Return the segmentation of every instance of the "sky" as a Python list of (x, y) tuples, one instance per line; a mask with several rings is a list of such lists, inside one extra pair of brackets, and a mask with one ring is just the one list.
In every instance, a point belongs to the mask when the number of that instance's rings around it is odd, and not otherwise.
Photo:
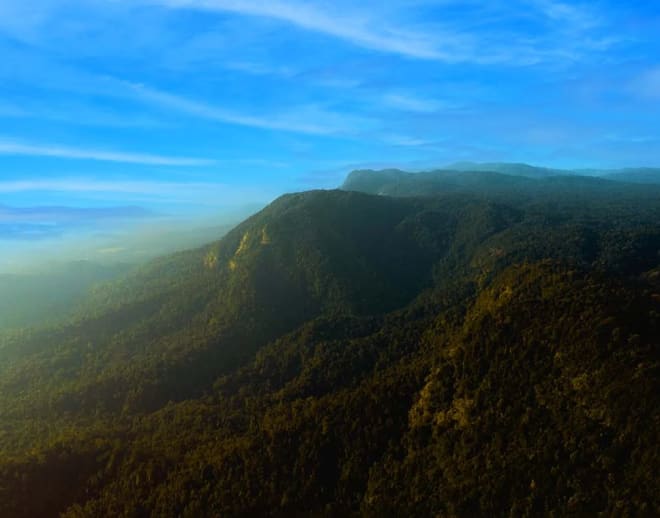
[(456, 161), (517, 161), (555, 167), (660, 166), (660, 4), (651, 1), (461, 0), (315, 1), (285, 0), (0, 0), (0, 259), (27, 242), (57, 242), (65, 237), (156, 217), (221, 214), (264, 203), (284, 192), (336, 187), (350, 169), (368, 167), (434, 168)]

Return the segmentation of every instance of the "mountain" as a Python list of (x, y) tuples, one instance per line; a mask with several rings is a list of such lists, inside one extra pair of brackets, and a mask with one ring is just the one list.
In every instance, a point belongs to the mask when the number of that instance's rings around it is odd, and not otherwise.
[(564, 169), (540, 167), (521, 163), (492, 163), (458, 162), (443, 168), (449, 170), (469, 172), (493, 172), (515, 176), (519, 176), (539, 179), (555, 176), (577, 176), (598, 177), (615, 181), (631, 183), (660, 184), (660, 169), (654, 168), (591, 169)]
[(603, 175), (603, 177), (612, 180), (633, 183), (648, 184), (660, 184), (660, 169), (654, 168), (630, 168), (617, 171), (611, 171)]
[(23, 330), (0, 337), (0, 516), (59, 516), (437, 516), (652, 516), (660, 513), (658, 478), (660, 289), (660, 191), (598, 179), (565, 177), (533, 179), (495, 173), (438, 172), (419, 175), (393, 171), (351, 173), (342, 189), (284, 195), (212, 244), (160, 258), (95, 291), (73, 318), (46, 329)]
[(465, 162), (456, 162), (443, 169), (457, 171), (482, 172), (492, 172), (516, 176), (535, 178), (546, 178), (552, 176), (564, 176), (576, 174), (576, 171), (533, 166), (522, 163), (487, 163)]
[(539, 175), (535, 178), (528, 175), (481, 171), (438, 170), (425, 172), (413, 173), (396, 170), (357, 170), (350, 173), (341, 187), (344, 190), (399, 197), (422, 196), (426, 197), (452, 193), (470, 194), (485, 199), (517, 204), (522, 203), (528, 206), (535, 203), (550, 205), (563, 204), (572, 209), (579, 206), (585, 199), (593, 201), (598, 198), (603, 203), (629, 204), (641, 199), (646, 203), (656, 201), (660, 190), (660, 185), (620, 182), (611, 179), (579, 175), (571, 172), (561, 175)]
[[(225, 238), (206, 247), (165, 257), (135, 271), (123, 280), (95, 292), (76, 320), (54, 330), (27, 332), (4, 346), (3, 393), (8, 399), (27, 388), (52, 388), (34, 401), (33, 414), (64, 411), (72, 404), (77, 412), (85, 412), (153, 409), (172, 400), (197, 396), (219, 376), (245, 362), (267, 343), (320, 315), (357, 315), (380, 314), (404, 306), (432, 282), (434, 264), (451, 250), (448, 245), (463, 246), (463, 242), (480, 238), (516, 215), (505, 209), (493, 210), (488, 206), (456, 202), (436, 207), (434, 202), (373, 197), (357, 193), (330, 191), (285, 196), (231, 231)], [(474, 221), (466, 230), (459, 219), (462, 215)], [(77, 384), (68, 387), (73, 375)], [(62, 359), (52, 351), (62, 351)], [(53, 373), (53, 363), (61, 367)], [(25, 360), (27, 350), (34, 354)]]
[[(377, 171), (365, 170), (357, 170), (350, 174), (343, 188), (357, 190), (367, 192), (378, 193), (378, 188), (381, 183), (400, 184), (400, 188), (408, 185), (412, 176), (418, 184), (425, 183), (427, 187), (437, 186), (438, 182), (444, 183), (443, 188), (457, 188), (482, 182), (486, 178), (490, 178), (498, 182), (495, 173), (509, 177), (526, 178), (540, 180), (556, 177), (579, 177), (573, 181), (580, 182), (587, 182), (591, 178), (600, 178), (618, 182), (644, 184), (660, 184), (660, 169), (654, 168), (596, 169), (564, 169), (540, 167), (522, 163), (494, 163), (456, 162), (437, 170), (415, 173), (409, 173), (396, 169), (390, 169)], [(376, 172), (377, 180), (368, 175), (372, 172)], [(566, 181), (566, 178), (560, 178), (559, 181)], [(499, 182), (505, 180), (500, 176)]]

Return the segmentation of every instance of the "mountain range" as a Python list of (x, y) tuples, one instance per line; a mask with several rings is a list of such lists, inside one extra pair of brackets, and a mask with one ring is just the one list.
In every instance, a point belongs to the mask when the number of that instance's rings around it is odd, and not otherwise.
[(639, 183), (647, 183), (660, 184), (660, 168), (641, 167), (635, 168), (611, 169), (581, 168), (573, 169), (564, 169), (533, 166), (525, 163), (491, 163), (457, 162), (443, 168), (447, 170), (475, 172), (494, 172), (517, 176), (536, 178), (541, 178), (553, 176), (589, 176), (624, 182)]
[(396, 170), (351, 172), (341, 189), (284, 195), (209, 245), (161, 257), (90, 291), (74, 313), (47, 326), (15, 329), (0, 335), (0, 515), (13, 517), (274, 516), (659, 516), (660, 354), (660, 185), (632, 183), (637, 170), (611, 174), (606, 178), (521, 165), (455, 164), (449, 169), (414, 174)]

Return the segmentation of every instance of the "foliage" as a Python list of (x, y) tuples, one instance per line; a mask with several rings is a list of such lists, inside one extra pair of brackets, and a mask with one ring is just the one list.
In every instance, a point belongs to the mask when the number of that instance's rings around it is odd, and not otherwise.
[[(183, 516), (652, 516), (660, 514), (658, 479), (660, 294), (658, 288), (660, 237), (658, 201), (650, 192), (573, 191), (569, 198), (561, 194), (567, 185), (541, 195), (535, 186), (525, 195), (512, 185), (485, 196), (491, 176), (471, 190), (420, 197), (391, 197), (339, 191), (320, 191), (284, 196), (212, 245), (159, 259), (113, 284), (97, 290), (76, 317), (46, 330), (27, 330), (3, 337), (0, 347), (0, 516)], [(634, 208), (620, 201), (633, 196)]]

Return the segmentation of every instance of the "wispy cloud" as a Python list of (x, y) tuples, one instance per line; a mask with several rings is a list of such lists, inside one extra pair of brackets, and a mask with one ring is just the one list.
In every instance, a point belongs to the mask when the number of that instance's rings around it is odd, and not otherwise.
[(571, 4), (556, 0), (532, 0), (532, 4), (536, 6), (542, 13), (550, 19), (557, 22), (562, 23), (573, 29), (587, 30), (599, 25), (600, 21), (596, 15), (592, 10), (588, 10), (584, 5), (580, 6), (575, 3)]
[(256, 62), (246, 61), (233, 61), (224, 64), (223, 66), (228, 69), (258, 76), (277, 76), (285, 78), (290, 78), (295, 76), (298, 72), (287, 66), (274, 66)]
[(386, 144), (397, 147), (423, 147), (428, 146), (434, 144), (434, 142), (426, 139), (411, 136), (403, 135), (386, 135), (380, 138)]
[(446, 109), (451, 109), (456, 107), (453, 104), (432, 99), (428, 99), (399, 93), (389, 93), (382, 98), (385, 105), (399, 110), (421, 113), (431, 113)]
[(39, 103), (31, 103), (20, 106), (13, 105), (8, 103), (0, 104), (0, 118), (32, 119), (69, 124), (80, 126), (120, 128), (162, 128), (168, 126), (164, 121), (160, 121), (147, 115), (136, 113), (128, 117), (123, 113), (95, 108), (91, 108), (80, 103), (69, 103), (59, 102), (55, 108)]
[(638, 75), (629, 85), (629, 90), (634, 94), (640, 97), (655, 100), (660, 99), (660, 65), (647, 70)]
[(452, 60), (451, 53), (440, 49), (434, 40), (427, 35), (398, 28), (394, 29), (381, 26), (377, 30), (370, 24), (370, 20), (360, 17), (358, 13), (345, 16), (337, 15), (336, 8), (326, 11), (309, 3), (272, 0), (257, 0), (248, 2), (240, 0), (159, 0), (161, 4), (173, 8), (197, 9), (212, 11), (230, 12), (244, 15), (269, 18), (294, 25), (300, 28), (328, 35), (368, 49), (397, 54), (415, 58)]
[(152, 212), (138, 207), (80, 208), (60, 206), (27, 207), (19, 208), (0, 206), (0, 241), (40, 241), (60, 237), (68, 233), (88, 228), (93, 228), (102, 223), (109, 224), (115, 224), (122, 222), (145, 220), (156, 215)]
[(146, 181), (134, 181), (121, 179), (113, 180), (101, 180), (74, 177), (66, 178), (59, 177), (54, 179), (44, 178), (39, 178), (23, 180), (0, 181), (0, 193), (34, 192), (38, 191), (80, 193), (113, 193), (136, 194), (149, 194), (153, 196), (164, 195), (171, 195), (183, 192), (202, 192), (217, 191), (225, 186), (219, 183), (202, 182), (198, 183), (186, 182)]
[(95, 149), (67, 147), (68, 146), (35, 144), (4, 139), (0, 139), (0, 155), (34, 156), (39, 157), (50, 157), (75, 160), (90, 160), (95, 161), (147, 165), (172, 166), (201, 166), (214, 164), (214, 160), (195, 158), (177, 157), (149, 154), (99, 150)]
[[(552, 60), (578, 59), (586, 53), (605, 50), (616, 42), (610, 31), (594, 35), (593, 30), (602, 28), (602, 21), (596, 9), (557, 0), (524, 0), (520, 2), (465, 3), (453, 0), (444, 0), (440, 2), (394, 2), (386, 9), (379, 3), (367, 1), (357, 8), (354, 3), (292, 0), (141, 0), (148, 3), (161, 5), (173, 9), (187, 9), (236, 14), (270, 19), (341, 40), (361, 48), (416, 59), (454, 63), (529, 65)], [(541, 17), (546, 21), (545, 38), (524, 30), (513, 35), (509, 27), (504, 29), (496, 22), (521, 16), (526, 17)], [(416, 10), (423, 13), (425, 8), (444, 13), (430, 24), (414, 16)], [(495, 20), (480, 27), (480, 19)], [(456, 12), (460, 12), (461, 17), (455, 17)]]
[[(0, 180), (0, 195), (11, 195), (23, 193), (33, 193), (44, 199), (59, 200), (63, 196), (67, 199), (76, 199), (93, 200), (97, 203), (116, 203), (117, 201), (159, 206), (165, 204), (170, 209), (176, 205), (185, 205), (193, 204), (198, 208), (202, 205), (218, 206), (218, 204), (229, 206), (247, 201), (260, 203), (271, 199), (278, 194), (270, 188), (257, 185), (251, 186), (238, 186), (227, 182), (208, 180), (204, 181), (172, 180), (132, 180), (127, 178), (101, 179), (93, 177), (65, 177), (60, 175), (55, 178), (38, 177), (16, 180)], [(4, 212), (6, 220), (9, 216), (14, 217), (18, 212), (13, 208), (11, 213)], [(3, 218), (3, 207), (0, 205), (0, 223)]]
[(22, 223), (24, 224), (4, 224), (0, 221), (0, 241), (40, 241), (50, 239), (61, 236), (64, 232), (61, 228), (51, 225)]
[(182, 113), (205, 119), (254, 128), (302, 133), (316, 135), (327, 135), (343, 133), (348, 129), (355, 126), (356, 121), (354, 117), (350, 120), (345, 116), (327, 111), (313, 105), (288, 109), (286, 115), (275, 114), (263, 115), (248, 115), (207, 103), (194, 100), (138, 84), (125, 83), (134, 93), (137, 97), (146, 102), (157, 104)]
[(152, 216), (152, 212), (143, 208), (133, 207), (91, 208), (63, 207), (52, 206), (19, 208), (3, 206), (0, 205), (0, 222), (6, 222), (21, 223), (28, 222), (54, 225), (65, 222), (84, 222), (92, 220), (107, 219), (126, 219), (141, 218)]
[(243, 73), (255, 76), (267, 76), (280, 79), (304, 81), (309, 84), (324, 87), (344, 89), (353, 89), (359, 87), (363, 82), (359, 77), (349, 77), (337, 70), (321, 68), (308, 70), (309, 69), (296, 69), (288, 65), (282, 66), (269, 66), (263, 63), (246, 61), (238, 62), (232, 61), (221, 65), (226, 69)]

